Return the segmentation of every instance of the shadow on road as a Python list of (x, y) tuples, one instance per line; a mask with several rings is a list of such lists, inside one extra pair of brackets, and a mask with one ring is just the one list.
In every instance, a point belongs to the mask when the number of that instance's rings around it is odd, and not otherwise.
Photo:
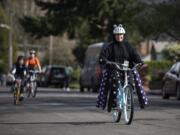
[(152, 108), (156, 110), (163, 110), (167, 108), (170, 109), (180, 109), (180, 102), (176, 100), (150, 100), (149, 104), (147, 108), (148, 110), (148, 108), (152, 109)]
[(113, 123), (114, 122), (100, 121), (94, 121), (92, 122), (26, 122), (12, 123), (4, 122), (0, 123), (0, 125), (35, 125), (33, 124), (40, 125), (100, 125)]
[(164, 121), (168, 119), (160, 118), (137, 118), (132, 121)]

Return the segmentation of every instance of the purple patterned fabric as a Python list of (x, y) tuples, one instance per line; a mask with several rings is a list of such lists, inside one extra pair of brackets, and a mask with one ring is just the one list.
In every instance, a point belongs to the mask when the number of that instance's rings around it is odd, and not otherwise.
[[(97, 105), (95, 105), (99, 108), (102, 108), (104, 110), (106, 106), (107, 102), (108, 88), (109, 74), (108, 70), (103, 70), (102, 75), (102, 76), (99, 92), (97, 101)], [(147, 105), (148, 101), (146, 94), (143, 88), (139, 73), (136, 71), (133, 72), (135, 78), (135, 82), (137, 94), (138, 96), (139, 102), (143, 102), (143, 104)]]
[(140, 76), (137, 70), (136, 70), (132, 73), (134, 73), (135, 81), (136, 89), (139, 99), (141, 99), (144, 105), (147, 105), (148, 104), (148, 100), (146, 94), (144, 90)]
[(102, 108), (104, 110), (106, 106), (107, 98), (108, 91), (107, 90), (108, 80), (109, 76), (107, 75), (109, 75), (107, 70), (103, 70), (102, 73), (102, 77), (100, 85), (99, 93), (97, 102), (97, 106), (98, 108)]

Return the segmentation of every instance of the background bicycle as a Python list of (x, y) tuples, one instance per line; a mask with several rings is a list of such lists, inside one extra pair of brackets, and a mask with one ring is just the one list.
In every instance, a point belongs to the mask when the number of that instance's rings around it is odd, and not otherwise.
[(40, 71), (33, 70), (29, 70), (28, 72), (26, 86), (26, 91), (27, 97), (33, 96), (31, 97), (36, 97), (37, 91), (37, 75), (39, 72)]

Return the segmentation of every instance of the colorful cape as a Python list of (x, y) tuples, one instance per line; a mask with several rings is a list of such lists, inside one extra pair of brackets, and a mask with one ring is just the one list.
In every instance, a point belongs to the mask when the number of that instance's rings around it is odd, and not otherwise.
[[(106, 107), (106, 105), (108, 101), (107, 102), (108, 89), (109, 73), (107, 69), (105, 69), (104, 71), (103, 69), (102, 75), (99, 91), (97, 102), (97, 105), (95, 105), (99, 108), (102, 108), (104, 110)], [(139, 102), (143, 102), (141, 104), (147, 105), (148, 104), (148, 100), (146, 94), (142, 85), (142, 84), (139, 73), (137, 72), (139, 71), (134, 71), (133, 74), (135, 79), (135, 83), (136, 91), (139, 101)]]

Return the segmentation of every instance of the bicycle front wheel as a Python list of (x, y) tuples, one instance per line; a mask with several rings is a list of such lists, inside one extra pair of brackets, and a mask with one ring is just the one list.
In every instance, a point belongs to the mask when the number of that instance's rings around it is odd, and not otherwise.
[(14, 105), (17, 105), (19, 103), (20, 95), (20, 91), (17, 87), (14, 91), (13, 96), (14, 94)]
[(29, 98), (31, 94), (31, 88), (27, 87), (29, 88), (26, 88), (26, 96)]
[(133, 90), (132, 86), (128, 85), (129, 86), (125, 87), (124, 92), (124, 109), (123, 107), (124, 118), (127, 125), (131, 124), (132, 120), (133, 120), (134, 110), (134, 101), (133, 94)]
[(33, 82), (33, 85), (32, 90), (33, 88), (32, 93), (32, 97), (34, 97), (35, 99), (37, 92), (37, 82)]

